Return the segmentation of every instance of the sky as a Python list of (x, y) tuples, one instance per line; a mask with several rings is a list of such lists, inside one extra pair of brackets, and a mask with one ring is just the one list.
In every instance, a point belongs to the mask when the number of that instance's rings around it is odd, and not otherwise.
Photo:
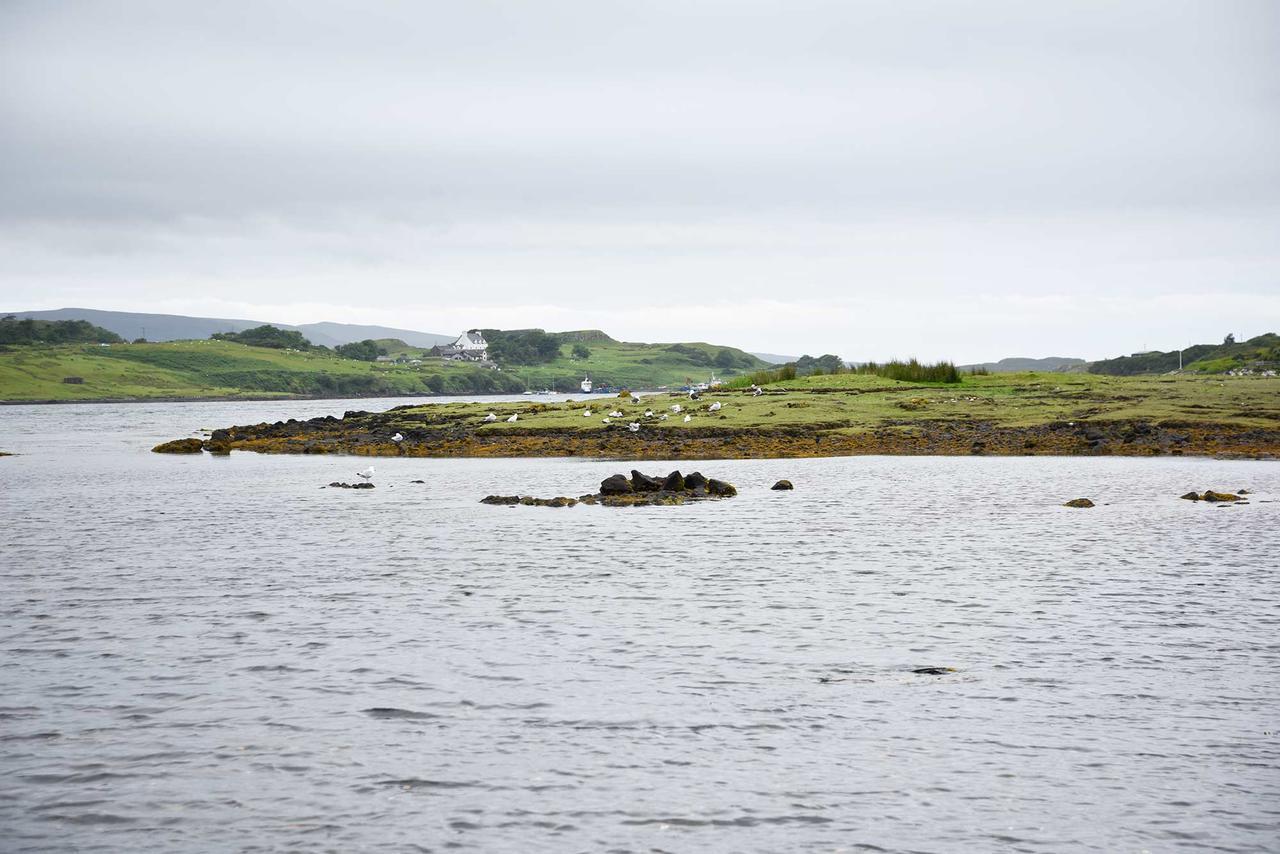
[(701, 340), (779, 354), (835, 353), (847, 359), (950, 358), (963, 363), (1012, 356), (1106, 356), (1280, 330), (1280, 4), (1273, 0), (988, 2), (901, 0), (417, 2), (144, 2), (8, 0), (0, 5), (0, 309), (31, 310), (69, 306), (271, 320), (373, 323), (449, 334), (469, 327), (602, 329), (625, 341)]

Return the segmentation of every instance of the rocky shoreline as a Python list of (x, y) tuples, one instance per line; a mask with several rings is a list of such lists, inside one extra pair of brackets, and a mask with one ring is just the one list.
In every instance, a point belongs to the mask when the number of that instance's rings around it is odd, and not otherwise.
[(982, 420), (888, 419), (869, 429), (855, 429), (838, 422), (761, 426), (646, 426), (643, 432), (631, 432), (623, 425), (578, 428), (510, 426), (500, 430), (486, 429), (474, 413), (427, 413), (407, 406), (380, 413), (352, 411), (337, 419), (333, 416), (231, 427), (213, 431), (207, 439), (181, 439), (155, 446), (156, 453), (228, 453), (233, 450), (291, 454), (345, 454), (363, 456), (450, 457), (594, 457), (630, 460), (655, 459), (731, 459), (887, 455), (1096, 456), (1199, 456), (1257, 459), (1280, 459), (1280, 429), (1182, 420), (1152, 421), (1131, 419), (1053, 422), (1014, 427)]

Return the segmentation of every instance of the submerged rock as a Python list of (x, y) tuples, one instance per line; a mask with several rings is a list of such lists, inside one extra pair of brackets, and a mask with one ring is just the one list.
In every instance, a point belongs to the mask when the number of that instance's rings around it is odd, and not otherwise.
[(922, 675), (943, 675), (956, 672), (956, 668), (940, 666), (929, 666), (912, 669), (912, 673)]
[(776, 482), (770, 489), (777, 491), (782, 490), (791, 490), (795, 489), (791, 481), (783, 479)]
[(156, 453), (179, 454), (188, 454), (201, 453), (204, 448), (204, 444), (200, 439), (194, 438), (186, 438), (165, 442), (153, 447), (152, 451)]
[(1087, 498), (1077, 498), (1067, 502), (1062, 506), (1073, 508), (1090, 508), (1095, 506), (1094, 502)]
[(363, 482), (352, 484), (344, 482), (331, 482), (328, 486), (332, 488), (351, 489), (363, 490), (376, 488), (374, 484), (369, 482)]

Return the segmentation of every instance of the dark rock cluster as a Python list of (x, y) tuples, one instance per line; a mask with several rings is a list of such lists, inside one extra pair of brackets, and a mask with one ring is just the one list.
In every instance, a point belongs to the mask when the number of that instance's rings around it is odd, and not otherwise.
[(352, 484), (344, 482), (332, 482), (327, 486), (331, 488), (352, 489), (371, 489), (375, 488), (374, 484), (369, 482), (363, 482)]
[(698, 471), (685, 476), (677, 470), (663, 477), (646, 475), (633, 469), (630, 476), (615, 474), (603, 480), (597, 493), (580, 496), (576, 498), (560, 497), (548, 499), (531, 497), (491, 495), (481, 499), (481, 503), (510, 506), (514, 505), (564, 507), (579, 504), (600, 504), (606, 506), (646, 506), (682, 504), (691, 501), (732, 497), (738, 493), (732, 484), (712, 478), (707, 478)]
[(1234, 502), (1243, 500), (1240, 495), (1234, 494), (1217, 492), (1212, 490), (1208, 490), (1201, 495), (1193, 491), (1179, 497), (1183, 499), (1195, 501), (1204, 501), (1212, 503), (1225, 502)]

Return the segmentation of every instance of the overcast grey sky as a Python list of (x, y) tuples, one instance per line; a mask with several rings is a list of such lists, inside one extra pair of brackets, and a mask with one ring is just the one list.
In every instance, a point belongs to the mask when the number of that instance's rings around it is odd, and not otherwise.
[(1012, 355), (1104, 355), (1280, 329), (1280, 4), (1272, 0), (1042, 2), (802, 2), (606, 2), (70, 2), (6, 0), (0, 13), (0, 308), (31, 309), (73, 306), (273, 319), (378, 323), (446, 333), (472, 326), (603, 329), (628, 340), (709, 340), (757, 350), (977, 360)]

